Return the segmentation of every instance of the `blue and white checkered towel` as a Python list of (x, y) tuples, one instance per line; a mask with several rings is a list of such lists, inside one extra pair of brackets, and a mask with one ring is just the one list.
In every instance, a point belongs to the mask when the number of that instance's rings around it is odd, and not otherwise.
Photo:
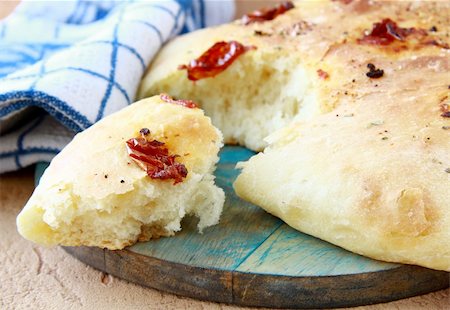
[(146, 67), (164, 42), (179, 33), (229, 21), (234, 16), (234, 6), (232, 0), (151, 0), (105, 1), (68, 0), (40, 2), (23, 1), (10, 16), (0, 23), (0, 173), (17, 169), (41, 161), (48, 161), (71, 140), (75, 132), (82, 131), (103, 117), (124, 107), (133, 101), (138, 85)]

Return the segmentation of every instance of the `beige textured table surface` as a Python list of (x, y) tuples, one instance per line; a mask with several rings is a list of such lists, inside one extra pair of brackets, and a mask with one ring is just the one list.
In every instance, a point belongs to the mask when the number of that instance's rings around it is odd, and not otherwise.
[[(110, 276), (83, 264), (70, 256), (59, 248), (46, 248), (35, 245), (21, 238), (16, 231), (15, 218), (31, 194), (34, 187), (33, 178), (33, 169), (29, 168), (21, 171), (0, 176), (0, 309), (126, 309), (241, 309), (237, 307), (200, 301), (181, 297), (138, 286)], [(389, 303), (357, 308), (353, 309), (377, 310), (394, 309), (450, 309), (450, 289), (425, 295)], [(6, 16), (15, 5), (15, 2), (0, 0), (0, 18)]]

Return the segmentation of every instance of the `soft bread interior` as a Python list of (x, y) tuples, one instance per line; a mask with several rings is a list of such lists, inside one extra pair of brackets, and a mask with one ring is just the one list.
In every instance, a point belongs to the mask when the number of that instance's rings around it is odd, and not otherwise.
[[(17, 223), (20, 234), (30, 240), (44, 245), (97, 246), (112, 249), (120, 249), (137, 241), (144, 241), (162, 236), (170, 236), (181, 229), (180, 221), (188, 214), (196, 215), (199, 219), (198, 227), (201, 232), (206, 227), (218, 224), (222, 208), (224, 197), (223, 191), (214, 185), (214, 177), (210, 174), (193, 174), (188, 180), (175, 186), (169, 183), (157, 186), (150, 185), (144, 179), (133, 183), (133, 189), (126, 193), (120, 195), (112, 194), (99, 200), (92, 197), (81, 197), (74, 192), (71, 184), (61, 184), (48, 190), (44, 194), (36, 193), (37, 197), (31, 200), (18, 218)], [(51, 195), (53, 199), (47, 199)]]
[(191, 98), (200, 104), (212, 121), (223, 133), (225, 143), (237, 143), (253, 150), (262, 150), (266, 145), (263, 139), (272, 132), (288, 124), (295, 119), (307, 119), (320, 113), (315, 94), (310, 84), (310, 76), (297, 57), (292, 57), (274, 49), (262, 51), (252, 50), (241, 56), (228, 68), (217, 76), (196, 81), (187, 81), (186, 72), (176, 71), (157, 81), (142, 93), (142, 97), (150, 96), (157, 93), (166, 92), (176, 97), (182, 97)]
[[(170, 236), (181, 229), (180, 222), (185, 215), (192, 214), (199, 218), (198, 227), (200, 231), (204, 228), (218, 223), (224, 201), (224, 192), (215, 186), (213, 172), (218, 159), (218, 152), (223, 143), (220, 132), (212, 126), (209, 118), (205, 117), (200, 109), (191, 109), (161, 101), (157, 96), (136, 103), (106, 118), (80, 134), (58, 155), (54, 159), (42, 177), (39, 185), (17, 219), (18, 230), (25, 238), (44, 245), (97, 246), (112, 249), (119, 249), (138, 241), (163, 236)], [(184, 164), (188, 171), (187, 177), (181, 182), (174, 185), (172, 180), (151, 179), (128, 155), (125, 144), (126, 139), (136, 137), (142, 127), (150, 128), (152, 138), (164, 142), (171, 153), (180, 155), (177, 161)]]

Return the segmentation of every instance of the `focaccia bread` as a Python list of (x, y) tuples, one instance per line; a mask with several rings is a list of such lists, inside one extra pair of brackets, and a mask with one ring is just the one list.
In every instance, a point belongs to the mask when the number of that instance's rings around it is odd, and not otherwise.
[(163, 95), (139, 101), (120, 111), (107, 117), (80, 134), (55, 157), (43, 175), (38, 186), (17, 219), (19, 234), (30, 240), (44, 245), (95, 246), (111, 249), (120, 249), (137, 241), (143, 241), (162, 236), (169, 236), (180, 230), (180, 221), (187, 214), (196, 215), (200, 220), (198, 226), (199, 230), (218, 223), (224, 201), (224, 192), (214, 184), (213, 171), (218, 160), (218, 152), (222, 144), (222, 135), (211, 123), (210, 119), (190, 101), (177, 101)]
[[(450, 271), (450, 182), (449, 19), (450, 2), (341, 1), (297, 1), (292, 8), (270, 20), (253, 20), (251, 15), (234, 23), (200, 31), (175, 39), (162, 50), (142, 83), (140, 93), (142, 97), (163, 91), (179, 96), (188, 96), (198, 100), (216, 125), (223, 131), (226, 142), (237, 142), (257, 151), (270, 144), (269, 148), (242, 165), (243, 171), (234, 185), (238, 195), (262, 207), (295, 228), (360, 254), (387, 261), (416, 264), (432, 268)], [(239, 43), (246, 48), (227, 68), (214, 76), (193, 81), (188, 79), (189, 66), (199, 63), (206, 50), (222, 41)]]
[[(450, 272), (450, 120), (448, 111), (450, 80), (450, 62), (448, 45), (449, 22), (442, 12), (449, 12), (448, 3), (387, 3), (369, 6), (356, 16), (346, 5), (337, 4), (322, 8), (328, 18), (322, 22), (330, 27), (330, 35), (347, 32), (346, 41), (329, 46), (316, 66), (330, 75), (323, 82), (329, 88), (329, 96), (323, 100), (336, 108), (311, 120), (295, 122), (268, 137), (269, 148), (239, 166), (244, 169), (233, 186), (239, 196), (256, 204), (285, 221), (290, 226), (359, 254), (386, 261), (415, 264)], [(371, 24), (384, 18), (396, 19), (403, 28), (427, 29), (427, 35), (412, 34), (386, 44), (360, 44), (357, 40), (362, 37), (363, 29), (372, 29)], [(435, 29), (441, 36), (432, 38)]]

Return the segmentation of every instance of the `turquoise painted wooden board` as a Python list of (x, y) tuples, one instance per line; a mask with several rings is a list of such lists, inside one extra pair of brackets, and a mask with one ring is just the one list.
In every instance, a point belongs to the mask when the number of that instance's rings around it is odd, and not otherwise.
[[(449, 287), (449, 274), (420, 267), (386, 263), (357, 255), (318, 239), (298, 232), (256, 206), (242, 200), (235, 195), (231, 185), (239, 172), (234, 169), (236, 162), (246, 160), (255, 153), (244, 148), (229, 146), (222, 149), (216, 175), (216, 183), (226, 191), (226, 201), (220, 224), (205, 230), (203, 234), (199, 234), (196, 229), (197, 219), (186, 218), (182, 224), (183, 230), (175, 236), (136, 244), (122, 251), (113, 251), (84, 247), (67, 247), (66, 251), (94, 267), (130, 281), (173, 293), (200, 299), (252, 306), (311, 308), (354, 306), (394, 300)], [(40, 164), (35, 172), (38, 180), (46, 166)]]

